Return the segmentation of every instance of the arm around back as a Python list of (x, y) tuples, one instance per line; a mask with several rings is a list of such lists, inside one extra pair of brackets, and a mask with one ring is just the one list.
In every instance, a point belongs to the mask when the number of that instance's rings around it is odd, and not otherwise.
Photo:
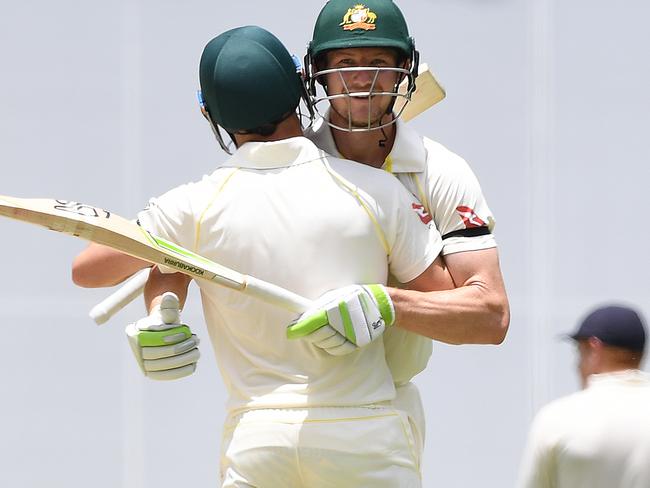
[(117, 285), (141, 269), (152, 265), (147, 262), (99, 244), (92, 243), (77, 256), (72, 263), (72, 280), (76, 285), (86, 288), (106, 287)]
[(407, 289), (390, 288), (389, 292), (395, 306), (396, 318), (396, 325), (410, 331), (443, 342), (454, 344), (500, 344), (504, 339), (508, 328), (510, 317), (508, 301), (499, 265), (498, 253), (496, 247), (484, 250), (470, 251), (449, 254), (444, 257), (444, 263), (457, 288), (451, 289), (454, 285), (446, 281), (442, 263), (439, 258), (420, 276), (407, 284)]

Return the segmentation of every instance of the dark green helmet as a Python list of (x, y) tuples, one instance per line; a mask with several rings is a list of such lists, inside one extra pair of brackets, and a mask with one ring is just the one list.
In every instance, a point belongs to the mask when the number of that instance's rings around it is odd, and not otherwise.
[(325, 52), (332, 49), (364, 47), (388, 47), (397, 49), (408, 58), (413, 58), (414, 42), (409, 35), (407, 24), (400, 10), (392, 0), (367, 0), (361, 3), (350, 0), (329, 0), (321, 11), (314, 27), (313, 38), (309, 45), (308, 52), (312, 59)]
[(231, 133), (248, 131), (281, 121), (297, 108), (302, 92), (301, 79), (292, 57), (280, 41), (271, 33), (257, 26), (245, 26), (226, 31), (209, 42), (204, 49), (200, 62), (199, 75), (204, 107), (213, 121)]

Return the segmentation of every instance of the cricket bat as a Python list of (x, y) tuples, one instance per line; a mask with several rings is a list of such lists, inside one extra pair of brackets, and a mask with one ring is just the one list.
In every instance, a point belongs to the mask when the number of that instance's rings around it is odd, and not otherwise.
[[(433, 106), (445, 98), (446, 94), (445, 90), (438, 82), (426, 63), (421, 63), (418, 67), (418, 75), (415, 80), (416, 84), (416, 90), (412, 93), (410, 103), (404, 97), (398, 97), (395, 103), (394, 112), (399, 114), (402, 109), (401, 117), (404, 121), (408, 122)], [(398, 88), (398, 93), (405, 94), (408, 86), (407, 80), (404, 80)]]
[[(110, 247), (121, 252), (154, 264), (162, 265), (195, 278), (206, 280), (240, 292), (297, 313), (305, 311), (311, 304), (310, 300), (278, 286), (235, 271), (212, 261), (148, 232), (137, 224), (103, 209), (80, 203), (62, 200), (18, 198), (0, 195), (0, 215), (10, 218), (34, 224)], [(139, 287), (135, 296), (142, 291)]]
[[(416, 79), (416, 88), (409, 103), (404, 97), (397, 97), (394, 109), (395, 113), (399, 113), (404, 108), (400, 117), (405, 121), (411, 120), (441, 101), (445, 98), (446, 94), (445, 90), (438, 82), (426, 63), (421, 63), (418, 68), (418, 75)], [(112, 316), (127, 305), (141, 294), (148, 278), (149, 268), (134, 275), (117, 290), (95, 306), (90, 312), (90, 317), (98, 324), (102, 324), (109, 320)], [(407, 89), (407, 79), (399, 85), (398, 93), (405, 94)]]

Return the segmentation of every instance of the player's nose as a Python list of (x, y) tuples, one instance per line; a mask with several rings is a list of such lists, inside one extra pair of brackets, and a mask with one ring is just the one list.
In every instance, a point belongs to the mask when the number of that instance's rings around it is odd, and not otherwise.
[(370, 68), (366, 69), (360, 69), (353, 72), (352, 80), (353, 87), (359, 91), (363, 90), (367, 91), (372, 87), (377, 85), (378, 71), (375, 69)]

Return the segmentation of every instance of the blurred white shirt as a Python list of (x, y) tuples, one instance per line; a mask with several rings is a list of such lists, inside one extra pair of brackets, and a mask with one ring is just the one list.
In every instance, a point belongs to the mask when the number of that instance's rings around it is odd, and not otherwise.
[(529, 488), (650, 488), (650, 375), (638, 370), (629, 370), (589, 376), (587, 389), (554, 401), (542, 408), (533, 422), (524, 454), (519, 487)]

